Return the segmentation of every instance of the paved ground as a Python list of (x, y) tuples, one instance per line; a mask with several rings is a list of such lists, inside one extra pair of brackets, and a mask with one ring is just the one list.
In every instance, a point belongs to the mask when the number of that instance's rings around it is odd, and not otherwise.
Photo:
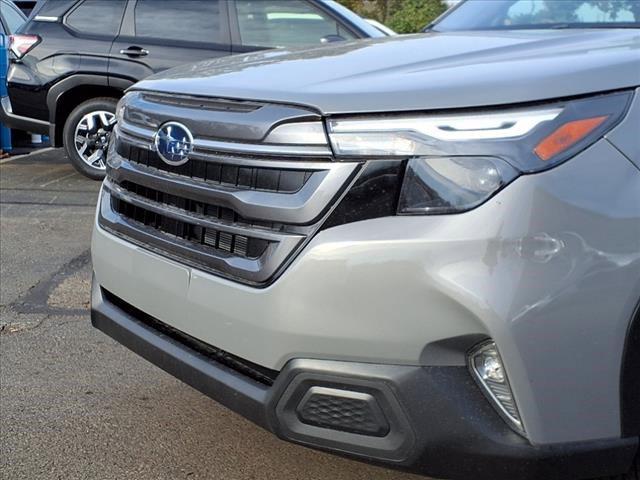
[(48, 151), (0, 164), (0, 479), (72, 479), (261, 479), (402, 480), (418, 478), (353, 462), (282, 442), (154, 367), (90, 327), (88, 313), (90, 267), (89, 244), (98, 184), (81, 177), (68, 165), (60, 151)]

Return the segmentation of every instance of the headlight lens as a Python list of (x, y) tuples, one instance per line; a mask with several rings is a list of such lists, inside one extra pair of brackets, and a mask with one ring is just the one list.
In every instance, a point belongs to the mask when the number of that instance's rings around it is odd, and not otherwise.
[(362, 117), (331, 118), (327, 126), (332, 147), (337, 157), (343, 159), (365, 159), (387, 158), (408, 159), (407, 168), (398, 207), (398, 213), (427, 214), (452, 213), (468, 210), (481, 204), (521, 174), (539, 172), (553, 167), (572, 157), (598, 140), (622, 119), (632, 96), (631, 92), (619, 92), (582, 99), (557, 102), (546, 105), (490, 112), (480, 111), (461, 114), (433, 115), (393, 115)]
[(398, 206), (398, 212), (406, 214), (438, 214), (458, 212), (468, 210), (482, 203), (517, 176), (518, 172), (506, 162), (498, 158), (486, 157), (422, 157), (409, 160)]

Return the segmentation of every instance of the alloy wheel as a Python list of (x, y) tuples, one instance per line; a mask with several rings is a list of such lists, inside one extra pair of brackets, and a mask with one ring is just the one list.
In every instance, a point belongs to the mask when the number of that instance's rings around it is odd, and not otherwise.
[(93, 168), (100, 170), (106, 170), (106, 155), (111, 131), (116, 122), (115, 115), (111, 112), (103, 110), (86, 113), (78, 123), (75, 130), (74, 139), (74, 144), (76, 151), (80, 157), (85, 163)]

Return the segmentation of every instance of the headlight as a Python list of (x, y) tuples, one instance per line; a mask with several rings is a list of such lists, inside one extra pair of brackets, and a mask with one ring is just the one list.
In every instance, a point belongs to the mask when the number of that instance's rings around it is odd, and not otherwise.
[(482, 203), (516, 177), (518, 173), (514, 168), (499, 158), (485, 157), (423, 157), (411, 159), (408, 163), (398, 205), (398, 212), (409, 214), (425, 213), (426, 214), (453, 213), (470, 209)]
[(478, 206), (520, 175), (549, 169), (572, 157), (599, 139), (623, 118), (632, 94), (627, 91), (524, 108), (495, 111), (475, 111), (462, 114), (413, 115), (408, 114), (362, 117), (331, 118), (328, 122), (328, 131), (332, 147), (337, 157), (343, 159), (407, 158), (408, 162), (397, 213), (424, 213), (428, 214), (461, 212)]

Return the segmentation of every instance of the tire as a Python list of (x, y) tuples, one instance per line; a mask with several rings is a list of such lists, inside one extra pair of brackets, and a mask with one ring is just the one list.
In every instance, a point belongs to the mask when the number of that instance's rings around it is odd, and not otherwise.
[(106, 156), (111, 127), (115, 121), (115, 114), (117, 99), (109, 97), (101, 97), (88, 100), (77, 106), (70, 114), (66, 120), (63, 131), (63, 142), (66, 153), (75, 169), (84, 176), (96, 180), (104, 179), (106, 172)]

